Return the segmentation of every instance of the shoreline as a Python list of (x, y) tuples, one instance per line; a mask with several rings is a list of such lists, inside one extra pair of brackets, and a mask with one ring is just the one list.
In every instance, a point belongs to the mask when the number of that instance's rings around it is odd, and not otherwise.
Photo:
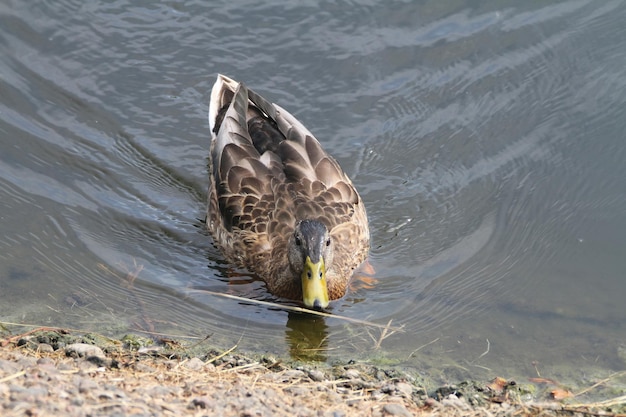
[(617, 396), (603, 403), (577, 404), (570, 391), (546, 383), (520, 384), (500, 378), (490, 381), (465, 381), (428, 390), (423, 382), (399, 369), (379, 367), (363, 363), (322, 364), (302, 363), (260, 355), (239, 353), (235, 348), (220, 350), (205, 344), (167, 339), (155, 340), (131, 335), (118, 340), (93, 333), (77, 334), (62, 329), (42, 328), (19, 335), (4, 335), (0, 340), (0, 408), (2, 415), (13, 416), (32, 415), (41, 416), (56, 415), (79, 416), (129, 415), (150, 416), (162, 415), (287, 416), (501, 416), (626, 415), (626, 396)]

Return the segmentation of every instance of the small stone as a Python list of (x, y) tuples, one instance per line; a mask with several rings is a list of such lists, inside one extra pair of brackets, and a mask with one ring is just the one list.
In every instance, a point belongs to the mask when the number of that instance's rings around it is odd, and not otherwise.
[(104, 390), (99, 390), (97, 393), (96, 397), (101, 400), (107, 400), (109, 401), (114, 399), (115, 397), (114, 393)]
[(141, 362), (137, 362), (133, 364), (133, 367), (136, 371), (146, 373), (152, 373), (157, 372), (155, 368), (151, 366)]
[(43, 353), (50, 353), (54, 352), (54, 350), (52, 346), (50, 344), (46, 343), (39, 343), (37, 347), (37, 351)]
[(338, 403), (342, 401), (342, 397), (337, 393), (331, 391), (326, 394), (327, 396), (328, 401), (332, 403)]
[(385, 394), (384, 394), (379, 390), (375, 390), (370, 394), (372, 399), (376, 401), (382, 400), (383, 397), (384, 399)]
[(382, 385), (380, 389), (383, 393), (388, 394), (393, 394), (395, 391), (395, 386), (392, 384), (388, 383), (383, 385)]
[(360, 377), (360, 373), (358, 370), (354, 369), (349, 369), (347, 370), (346, 370), (344, 374), (343, 373), (344, 378), (351, 379), (356, 379)]
[(311, 389), (294, 385), (286, 388), (285, 387), (285, 392), (287, 392), (293, 395), (294, 396), (304, 396), (310, 393), (310, 390)]
[(200, 408), (204, 409), (208, 408), (212, 400), (208, 397), (204, 396), (200, 397), (198, 397), (193, 399), (191, 405), (192, 405), (192, 409), (196, 408)]
[(174, 360), (166, 360), (168, 361), (164, 361), (163, 364), (168, 370), (171, 370), (175, 368), (179, 365), (179, 362)]
[(398, 382), (396, 385), (396, 390), (405, 396), (409, 398), (411, 397), (413, 391), (413, 387), (409, 384), (405, 382)]
[(17, 390), (10, 390), (13, 392), (10, 396), (11, 401), (27, 401), (31, 404), (39, 399), (42, 399), (48, 396), (48, 391), (45, 387), (37, 386), (32, 387), (24, 388)]
[(203, 361), (196, 357), (194, 357), (184, 363), (184, 365), (187, 369), (195, 371), (201, 370), (204, 366), (205, 364)]
[(86, 361), (103, 369), (107, 367), (111, 367), (113, 363), (111, 359), (103, 356), (89, 356), (86, 360)]
[(304, 378), (305, 375), (303, 371), (299, 370), (287, 370), (289, 371), (285, 371), (282, 375), (285, 380), (296, 379)]
[(97, 346), (83, 343), (76, 343), (68, 345), (65, 349), (66, 356), (77, 357), (98, 357), (105, 358), (104, 352)]
[(170, 395), (176, 395), (182, 390), (178, 387), (161, 386), (157, 385), (158, 386), (151, 387), (146, 389), (145, 394), (151, 397), (158, 398), (163, 398)]
[(271, 388), (267, 388), (263, 390), (263, 392), (262, 397), (266, 400), (278, 400), (280, 397), (277, 391)]
[(0, 372), (4, 372), (6, 374), (12, 374), (18, 371), (19, 368), (18, 368), (17, 364), (11, 361), (3, 359), (0, 359)]
[(24, 391), (25, 389), (25, 388), (19, 385), (14, 384), (10, 384), (9, 388), (9, 392), (13, 394), (16, 393), (20, 393)]
[(11, 410), (17, 410), (19, 411), (21, 415), (28, 415), (29, 410), (31, 410), (32, 404), (27, 401), (10, 400), (12, 401), (8, 404), (7, 408)]
[(78, 387), (80, 393), (86, 393), (98, 387), (98, 385), (94, 380), (87, 378), (81, 378), (79, 382)]
[(308, 375), (311, 380), (318, 382), (325, 380), (325, 374), (322, 372), (318, 370), (312, 370), (310, 371), (309, 371)]
[(164, 350), (162, 346), (149, 346), (145, 347), (142, 347), (137, 350), (137, 353), (147, 355), (155, 355)]
[(61, 371), (71, 371), (76, 370), (76, 366), (72, 363), (67, 363), (63, 362), (63, 363), (58, 364), (57, 368)]
[(396, 403), (389, 403), (391, 404), (387, 404), (383, 407), (383, 411), (388, 414), (394, 416), (411, 417), (412, 415), (405, 407), (404, 405)]
[(55, 364), (54, 360), (49, 357), (42, 357), (38, 359), (37, 360), (37, 365), (42, 366), (48, 366), (55, 365)]
[(35, 366), (37, 362), (37, 358), (33, 357), (28, 357), (22, 356), (17, 360), (17, 364), (22, 368), (29, 368)]

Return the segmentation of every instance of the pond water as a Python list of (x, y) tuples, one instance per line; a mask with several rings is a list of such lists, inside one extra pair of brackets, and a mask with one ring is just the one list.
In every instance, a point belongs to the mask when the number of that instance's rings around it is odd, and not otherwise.
[[(448, 382), (464, 378), (521, 377), (588, 378), (626, 368), (626, 137), (626, 3), (619, 1), (507, 2), (499, 1), (377, 2), (257, 1), (114, 1), (2, 2), (0, 12), (0, 321), (57, 326), (115, 334), (141, 330), (203, 339), (222, 347), (329, 362), (348, 359), (397, 364)], [(371, 263), (375, 270), (375, 286), (357, 288), (331, 306), (333, 314), (382, 326), (330, 318), (314, 318), (221, 295), (271, 301), (262, 284), (225, 263), (204, 228), (209, 132), (207, 117), (210, 89), (218, 72), (234, 77), (295, 114), (340, 162), (360, 191), (368, 210), (372, 235)]]

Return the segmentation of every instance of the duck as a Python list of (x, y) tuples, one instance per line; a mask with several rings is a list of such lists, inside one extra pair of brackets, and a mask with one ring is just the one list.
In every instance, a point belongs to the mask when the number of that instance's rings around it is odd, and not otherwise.
[(288, 111), (262, 97), (243, 83), (219, 74), (211, 92), (209, 111), (211, 138), (209, 162), (209, 181), (206, 224), (215, 244), (229, 263), (244, 268), (264, 281), (267, 289), (274, 296), (295, 301), (315, 310), (327, 309), (330, 301), (343, 298), (356, 269), (365, 262), (369, 251), (370, 237), (367, 215), (362, 199), (348, 176), (333, 157), (326, 152), (312, 133)]

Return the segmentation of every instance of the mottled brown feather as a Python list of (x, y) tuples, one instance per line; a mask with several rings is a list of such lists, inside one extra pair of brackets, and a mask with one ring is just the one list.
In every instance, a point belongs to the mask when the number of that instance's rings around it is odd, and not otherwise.
[(215, 241), (229, 261), (256, 274), (265, 281), (270, 292), (281, 297), (302, 300), (302, 292), (298, 277), (294, 277), (287, 258), (287, 245), (297, 222), (306, 219), (318, 220), (326, 225), (334, 242), (334, 261), (326, 273), (330, 300), (344, 296), (352, 272), (366, 258), (369, 247), (369, 231), (366, 213), (361, 198), (348, 177), (333, 158), (325, 152), (313, 135), (293, 116), (279, 106), (269, 102), (244, 85), (219, 74), (212, 91), (209, 118), (212, 133), (207, 214), (207, 227)]

